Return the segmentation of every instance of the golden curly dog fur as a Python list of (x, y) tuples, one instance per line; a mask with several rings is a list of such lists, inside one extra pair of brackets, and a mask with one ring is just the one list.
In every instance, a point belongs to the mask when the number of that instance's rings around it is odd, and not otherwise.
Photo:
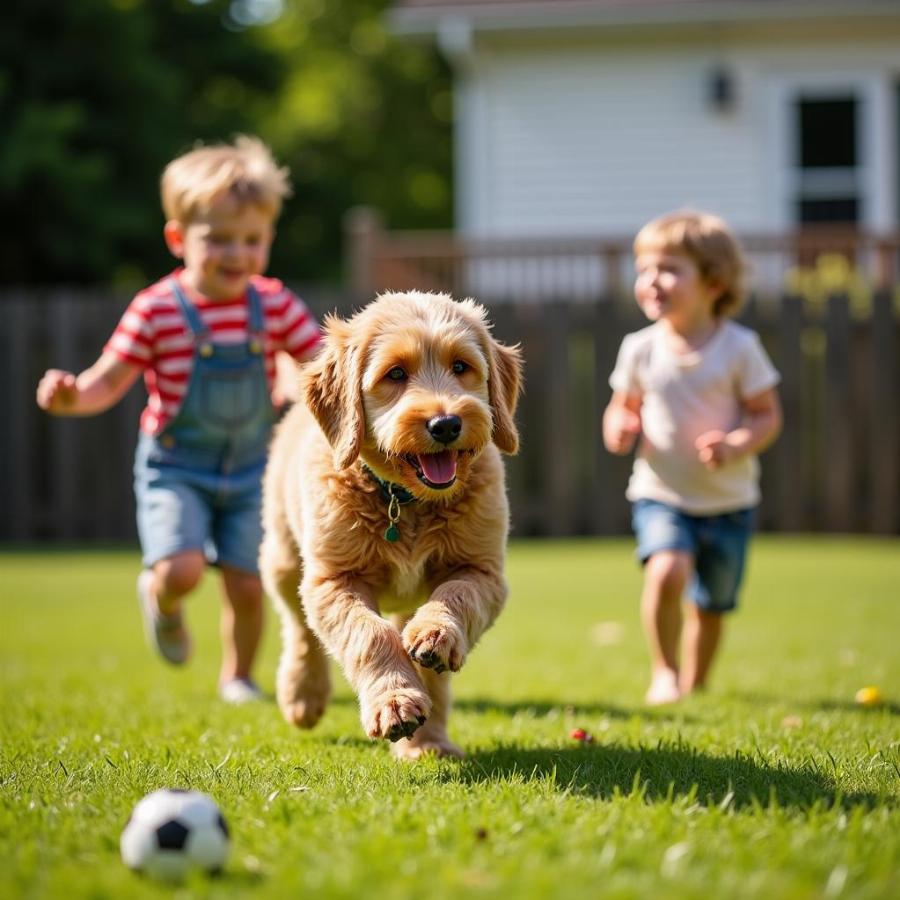
[[(522, 380), (519, 349), (502, 345), (491, 336), (484, 309), (472, 300), (457, 302), (445, 294), (385, 293), (348, 320), (327, 318), (323, 351), (301, 371), (301, 400), (277, 427), (264, 482), (264, 538), (259, 559), (264, 583), (281, 617), (283, 646), (277, 674), (277, 699), (285, 719), (301, 727), (312, 727), (324, 712), (330, 692), (327, 653), (337, 659), (359, 698), (362, 725), (369, 737), (391, 739), (396, 756), (414, 759), (424, 753), (463, 755), (447, 736), (449, 673), (463, 666), (466, 656), (503, 607), (507, 593), (504, 571), (508, 512), (501, 452), (515, 454), (519, 441), (513, 417)], [(385, 533), (394, 517), (399, 538), (390, 541)]]

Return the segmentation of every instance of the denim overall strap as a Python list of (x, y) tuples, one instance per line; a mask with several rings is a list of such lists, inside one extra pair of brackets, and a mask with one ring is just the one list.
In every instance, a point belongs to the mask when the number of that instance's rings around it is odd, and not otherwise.
[(252, 284), (248, 283), (246, 291), (249, 309), (248, 330), (252, 335), (259, 337), (264, 333), (264, 324), (262, 304), (260, 296)]
[(247, 286), (248, 338), (245, 343), (233, 345), (214, 344), (197, 309), (188, 299), (180, 285), (172, 278), (170, 285), (187, 325), (193, 336), (195, 346), (190, 379), (179, 410), (157, 439), (160, 449), (172, 463), (224, 473), (261, 462), (265, 458), (268, 441), (275, 416), (269, 393), (264, 350), (264, 318), (261, 298), (251, 284)]
[(196, 343), (209, 335), (209, 331), (205, 326), (200, 315), (195, 306), (188, 301), (184, 292), (176, 278), (173, 277), (168, 280), (168, 285), (172, 290), (187, 324), (193, 335)]
[[(196, 344), (209, 337), (209, 331), (205, 326), (195, 306), (188, 301), (178, 281), (174, 277), (168, 280), (187, 323), (194, 336)], [(252, 284), (248, 283), (246, 291), (248, 306), (248, 332), (251, 338), (260, 342), (264, 333), (264, 319), (261, 298)], [(262, 346), (255, 347), (251, 346), (251, 352), (258, 353), (262, 351)]]

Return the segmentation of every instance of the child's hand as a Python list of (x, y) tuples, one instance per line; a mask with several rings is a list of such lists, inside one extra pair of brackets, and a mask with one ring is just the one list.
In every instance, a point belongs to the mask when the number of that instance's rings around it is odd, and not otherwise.
[(36, 393), (37, 404), (43, 409), (51, 413), (63, 412), (73, 406), (77, 397), (76, 376), (72, 373), (64, 370), (50, 369), (44, 375), (40, 381)]
[(298, 363), (286, 352), (279, 352), (275, 358), (275, 378), (271, 396), (273, 404), (277, 411), (290, 404), (298, 402), (301, 398), (300, 384), (298, 375), (299, 369)]
[(605, 443), (610, 452), (621, 455), (630, 453), (641, 430), (641, 415), (623, 406), (616, 409), (611, 410), (605, 427)]
[(698, 451), (698, 460), (709, 469), (714, 470), (737, 458), (739, 452), (737, 448), (727, 442), (728, 435), (720, 430), (712, 430), (700, 435), (695, 442), (695, 446)]

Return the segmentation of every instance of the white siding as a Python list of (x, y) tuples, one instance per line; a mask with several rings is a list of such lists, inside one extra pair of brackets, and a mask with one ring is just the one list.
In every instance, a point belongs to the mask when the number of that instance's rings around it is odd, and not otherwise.
[[(849, 48), (846, 42), (800, 47), (783, 42), (744, 44), (725, 53), (706, 43), (631, 42), (619, 48), (607, 41), (592, 46), (582, 39), (576, 44), (480, 47), (460, 89), (457, 181), (460, 228), (472, 234), (529, 235), (628, 234), (659, 213), (681, 206), (699, 207), (721, 214), (740, 231), (769, 231), (783, 224), (784, 174), (773, 170), (786, 166), (783, 130), (775, 126), (780, 113), (771, 106), (795, 76), (853, 66), (878, 86), (873, 99), (883, 112), (872, 121), (873, 137), (884, 145), (873, 149), (872, 185), (897, 176), (891, 124), (882, 120), (890, 112), (889, 87), (900, 75), (899, 43)], [(723, 62), (736, 74), (736, 98), (733, 110), (719, 113), (709, 106), (707, 79), (714, 66)], [(880, 208), (876, 217), (881, 225), (897, 215)]]

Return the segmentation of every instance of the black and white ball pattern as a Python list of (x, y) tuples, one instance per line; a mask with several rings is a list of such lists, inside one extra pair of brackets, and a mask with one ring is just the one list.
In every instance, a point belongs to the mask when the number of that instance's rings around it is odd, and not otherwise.
[(150, 793), (137, 803), (121, 835), (120, 848), (122, 859), (128, 867), (162, 879), (177, 880), (185, 876), (191, 869), (199, 869), (209, 873), (218, 872), (224, 864), (229, 850), (229, 831), (221, 812), (212, 797), (197, 791), (165, 788)]

